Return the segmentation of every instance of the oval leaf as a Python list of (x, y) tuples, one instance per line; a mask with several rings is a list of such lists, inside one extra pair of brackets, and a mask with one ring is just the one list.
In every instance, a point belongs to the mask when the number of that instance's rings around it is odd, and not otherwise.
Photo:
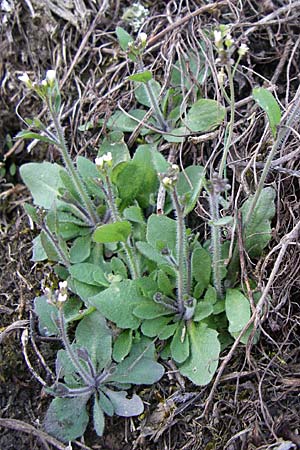
[(226, 293), (225, 306), (226, 313), (229, 323), (229, 332), (231, 333), (241, 331), (250, 319), (251, 313), (250, 305), (249, 301), (241, 292), (236, 289), (228, 289)]
[(224, 120), (225, 114), (225, 108), (221, 104), (214, 100), (208, 99), (200, 99), (192, 106), (187, 115), (185, 123), (191, 131), (198, 132), (203, 132), (210, 131), (216, 128)]
[(120, 221), (109, 224), (105, 224), (97, 228), (93, 234), (93, 240), (98, 243), (124, 242), (126, 242), (131, 232), (131, 224), (127, 221)]
[(275, 128), (279, 125), (281, 118), (281, 113), (280, 108), (277, 102), (271, 92), (264, 88), (254, 88), (252, 92), (253, 98), (258, 104), (267, 114), (271, 130), (274, 137), (276, 137), (277, 128)]

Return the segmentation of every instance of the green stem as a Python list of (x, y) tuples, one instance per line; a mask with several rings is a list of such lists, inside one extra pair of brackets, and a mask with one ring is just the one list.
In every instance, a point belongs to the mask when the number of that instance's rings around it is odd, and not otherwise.
[(66, 329), (66, 325), (62, 307), (60, 307), (59, 310), (59, 326), (62, 340), (66, 351), (74, 367), (85, 383), (87, 385), (91, 385), (95, 382), (94, 381), (89, 372), (82, 366), (78, 360), (78, 356), (77, 356), (72, 348), (71, 344), (70, 344)]
[(42, 229), (49, 239), (54, 247), (58, 257), (60, 258), (62, 263), (68, 268), (70, 267), (70, 264), (68, 256), (59, 244), (58, 240), (56, 238), (46, 225), (44, 222), (41, 226)]
[(95, 210), (95, 206), (94, 206), (78, 173), (69, 154), (68, 148), (66, 144), (63, 131), (56, 113), (53, 110), (47, 102), (47, 104), (57, 133), (58, 141), (58, 147), (60, 150), (66, 167), (71, 176), (73, 182), (81, 198), (88, 213), (90, 219), (93, 226), (96, 226), (99, 222), (99, 218)]
[(226, 165), (227, 158), (229, 149), (232, 141), (234, 123), (235, 107), (235, 98), (233, 78), (237, 65), (237, 62), (232, 73), (230, 65), (226, 65), (226, 68), (228, 76), (230, 92), (230, 119), (226, 129), (226, 136), (224, 148), (222, 157), (219, 169), (219, 178), (225, 177)]
[(162, 131), (167, 131), (168, 129), (168, 125), (164, 118), (154, 93), (151, 85), (149, 81), (145, 83), (145, 88), (152, 107), (155, 113), (156, 118)]
[(211, 219), (211, 226), (210, 224), (211, 232), (211, 245), (212, 261), (213, 279), (213, 283), (218, 296), (221, 300), (223, 297), (223, 290), (221, 272), (221, 228), (216, 224), (219, 219), (219, 195), (213, 192), (209, 193), (209, 199)]
[(187, 294), (187, 256), (186, 233), (185, 224), (184, 219), (183, 208), (180, 204), (175, 186), (171, 193), (171, 197), (176, 214), (177, 236), (177, 244), (176, 248), (177, 254), (177, 263), (178, 267), (177, 276), (177, 299), (179, 311), (183, 311), (184, 307), (184, 295)]

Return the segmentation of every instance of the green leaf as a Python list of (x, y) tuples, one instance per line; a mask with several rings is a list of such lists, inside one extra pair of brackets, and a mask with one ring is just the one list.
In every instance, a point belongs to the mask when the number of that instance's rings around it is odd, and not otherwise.
[(117, 362), (119, 362), (123, 360), (129, 353), (131, 349), (132, 345), (132, 330), (128, 329), (120, 333), (116, 340), (114, 344), (113, 353), (113, 359)]
[(173, 129), (168, 133), (170, 134), (164, 134), (163, 136), (166, 141), (172, 143), (178, 143), (185, 142), (183, 141), (187, 138), (185, 137), (190, 135), (189, 129), (187, 127), (183, 126), (178, 128)]
[(143, 403), (141, 399), (138, 395), (134, 394), (131, 399), (128, 399), (127, 396), (128, 395), (126, 391), (113, 391), (109, 389), (105, 389), (105, 393), (110, 400), (114, 408), (115, 414), (124, 417), (130, 417), (139, 415), (143, 412), (144, 408)]
[(95, 164), (90, 160), (86, 158), (81, 156), (77, 156), (76, 163), (77, 168), (80, 175), (84, 181), (85, 181), (90, 178), (99, 178), (99, 172)]
[(159, 266), (167, 264), (167, 260), (163, 257), (159, 251), (155, 249), (152, 245), (148, 244), (147, 242), (139, 241), (140, 242), (136, 242), (136, 247), (140, 253), (150, 260), (157, 263)]
[(236, 332), (241, 331), (248, 322), (251, 316), (251, 312), (249, 300), (237, 289), (228, 289), (226, 292), (225, 305), (226, 315), (228, 319), (229, 323), (229, 332)]
[(118, 130), (124, 132), (133, 132), (140, 122), (142, 122), (147, 112), (146, 110), (136, 109), (132, 109), (126, 114), (122, 111), (118, 111), (113, 114), (109, 119), (107, 123), (107, 128), (113, 130)]
[(106, 415), (112, 417), (114, 413), (114, 409), (112, 404), (111, 402), (104, 393), (100, 391), (99, 396), (99, 402), (101, 407)]
[(32, 258), (31, 260), (35, 262), (39, 261), (43, 261), (47, 259), (48, 257), (46, 252), (45, 251), (41, 241), (41, 237), (39, 234), (37, 237), (33, 239), (32, 244)]
[(133, 159), (134, 164), (138, 166), (143, 174), (138, 193), (137, 198), (139, 203), (142, 208), (148, 208), (150, 201), (150, 197), (158, 190), (159, 183), (156, 170), (153, 161), (153, 156), (157, 151), (155, 145), (151, 144), (147, 144), (143, 145), (139, 145), (135, 152)]
[(207, 99), (201, 99), (193, 104), (188, 113), (185, 121), (185, 125), (193, 132), (205, 132), (210, 131), (214, 129), (221, 124), (225, 117), (225, 108), (215, 100)]
[(134, 74), (128, 77), (128, 79), (133, 81), (145, 83), (149, 82), (152, 78), (152, 74), (151, 71), (147, 70), (145, 70), (145, 71)]
[(42, 163), (28, 163), (21, 166), (20, 173), (23, 181), (31, 192), (35, 204), (49, 210), (55, 201), (58, 205), (60, 203), (57, 199), (59, 195), (59, 191), (63, 186), (59, 171), (63, 170), (62, 167), (57, 164), (52, 164), (48, 162), (44, 162)]
[(143, 384), (148, 384), (150, 385), (158, 381), (164, 375), (164, 369), (162, 365), (154, 361), (154, 354), (155, 348), (153, 343), (148, 338), (143, 338), (141, 344), (132, 346), (131, 354), (121, 362), (117, 366), (114, 372), (107, 381), (122, 383)]
[(177, 327), (176, 331), (171, 342), (171, 346), (170, 346), (172, 357), (177, 363), (183, 363), (188, 357), (190, 353), (189, 338), (187, 331), (186, 323), (183, 320)]
[(144, 218), (143, 213), (140, 207), (136, 206), (130, 206), (123, 211), (123, 217), (129, 221), (136, 223), (139, 223), (143, 224), (145, 223), (145, 219)]
[(193, 210), (195, 206), (203, 186), (205, 179), (204, 168), (201, 166), (190, 166), (186, 168), (179, 175), (177, 185), (176, 185), (179, 196), (185, 196), (185, 200), (184, 213), (186, 215)]
[(83, 435), (87, 426), (89, 419), (86, 409), (86, 404), (88, 400), (89, 396), (81, 396), (83, 397), (69, 398), (55, 398), (51, 403), (45, 418), (44, 425), (46, 432), (60, 440), (67, 443), (67, 442), (72, 441)]
[(34, 223), (40, 224), (40, 219), (39, 217), (37, 208), (30, 204), (24, 204), (24, 209), (26, 213)]
[(158, 288), (159, 291), (167, 296), (171, 296), (171, 298), (174, 294), (174, 289), (175, 287), (171, 282), (169, 278), (164, 271), (160, 270), (159, 270), (157, 274), (157, 278)]
[(179, 369), (181, 374), (187, 377), (195, 384), (201, 386), (207, 385), (211, 380), (217, 368), (218, 364), (220, 349), (220, 344), (218, 338), (218, 333), (214, 330), (208, 328), (203, 324), (195, 324), (191, 321), (188, 325), (188, 331), (190, 342), (190, 356)]
[(126, 279), (128, 274), (126, 266), (122, 260), (116, 257), (114, 257), (110, 259), (111, 269), (113, 271), (114, 275), (121, 275), (122, 279)]
[(98, 311), (94, 311), (93, 313), (83, 318), (79, 323), (76, 329), (76, 344), (86, 349), (91, 359), (98, 370), (100, 370), (107, 366), (111, 360), (112, 348), (112, 339), (111, 332), (107, 326), (105, 319), (100, 315)]
[(126, 242), (131, 232), (131, 226), (130, 222), (126, 221), (121, 221), (112, 223), (108, 224), (105, 224), (98, 227), (93, 234), (93, 240), (98, 243), (124, 242)]
[(133, 311), (134, 315), (139, 318), (142, 319), (152, 319), (171, 314), (171, 311), (166, 308), (166, 307), (151, 300), (150, 301), (141, 303), (141, 304), (136, 307)]
[(136, 198), (138, 193), (141, 189), (144, 177), (144, 173), (143, 168), (136, 164), (132, 161), (128, 161), (118, 165), (113, 172), (112, 181), (117, 186), (118, 190), (119, 197), (122, 201), (121, 209), (127, 206)]
[(163, 331), (166, 326), (172, 319), (171, 317), (166, 317), (162, 316), (157, 318), (148, 320), (144, 320), (141, 327), (141, 330), (144, 335), (152, 338), (157, 336)]
[(78, 237), (73, 243), (71, 248), (70, 251), (70, 262), (74, 264), (83, 262), (85, 260), (90, 256), (91, 248), (91, 237), (92, 236), (88, 235), (86, 236)]
[(204, 291), (208, 286), (210, 281), (211, 275), (211, 259), (210, 254), (200, 246), (195, 248), (193, 252), (191, 261), (192, 271), (192, 275), (195, 280), (200, 283)]
[(93, 414), (93, 418), (94, 430), (95, 430), (97, 435), (101, 437), (102, 436), (104, 431), (105, 421), (104, 414), (99, 401), (97, 395), (94, 396)]
[(47, 255), (47, 258), (51, 261), (58, 261), (63, 262), (61, 256), (58, 252), (52, 241), (44, 231), (43, 230), (40, 234), (40, 238), (42, 246)]
[(130, 156), (128, 148), (124, 141), (124, 136), (122, 132), (118, 131), (113, 131), (105, 138), (100, 146), (98, 156), (102, 156), (110, 151), (112, 155), (112, 162), (114, 167), (120, 163), (130, 160)]
[(194, 321), (200, 321), (207, 317), (209, 317), (213, 312), (213, 307), (212, 303), (206, 300), (202, 301), (198, 301), (196, 306), (195, 311), (193, 318)]
[(201, 47), (203, 47), (203, 51), (195, 52), (191, 50), (187, 52), (186, 60), (184, 57), (184, 61), (179, 60), (172, 66), (171, 77), (171, 82), (172, 86), (178, 87), (185, 86), (187, 91), (188, 91), (193, 87), (197, 86), (195, 82), (197, 80), (201, 85), (205, 80), (208, 74), (207, 72), (207, 68), (205, 64), (204, 55), (206, 51), (202, 42), (200, 42)]
[(158, 249), (168, 248), (172, 253), (175, 258), (176, 255), (176, 243), (177, 239), (176, 228), (176, 221), (169, 218), (163, 215), (152, 214), (148, 219), (147, 228), (147, 242), (155, 248)]
[(128, 49), (128, 45), (130, 42), (134, 42), (134, 41), (133, 37), (122, 28), (117, 26), (116, 31), (115, 30), (119, 43), (119, 44), (122, 50), (125, 51)]
[(44, 336), (51, 336), (59, 334), (59, 330), (56, 324), (58, 317), (58, 313), (57, 309), (54, 305), (47, 303), (47, 297), (42, 296), (40, 297), (36, 297), (34, 301), (34, 311), (37, 316), (39, 320), (39, 329), (40, 333)]
[(267, 114), (271, 130), (274, 138), (276, 137), (277, 131), (277, 127), (280, 123), (281, 117), (281, 113), (280, 108), (277, 102), (271, 92), (264, 88), (254, 88), (252, 92), (253, 98), (258, 104)]
[(86, 284), (98, 286), (99, 284), (106, 287), (109, 286), (109, 282), (107, 280), (101, 267), (95, 264), (89, 263), (79, 263), (72, 265), (69, 269), (69, 273), (74, 279)]
[[(144, 84), (139, 84), (138, 82), (138, 85), (134, 92), (135, 97), (137, 101), (138, 102), (143, 105), (149, 107), (153, 106), (152, 105), (147, 92), (146, 88)], [(158, 99), (160, 93), (161, 87), (159, 83), (155, 80), (151, 79), (148, 83), (153, 92), (154, 96)]]
[[(254, 210), (249, 224), (246, 226), (244, 243), (246, 251), (251, 258), (260, 257), (264, 249), (271, 239), (271, 221), (275, 214), (275, 198), (276, 194), (274, 188), (268, 187), (262, 190), (261, 194)], [(243, 220), (246, 217), (252, 203), (254, 196), (251, 196), (244, 204), (241, 209)]]
[(133, 311), (137, 305), (138, 305), (145, 299), (139, 293), (135, 283), (130, 280), (125, 280), (114, 284), (97, 295), (89, 299), (89, 303), (94, 306), (108, 319), (115, 323), (120, 328), (127, 329), (125, 328), (137, 329), (140, 324), (140, 320), (134, 316)]
[(49, 144), (56, 145), (56, 142), (53, 140), (49, 138), (38, 133), (31, 132), (26, 130), (22, 131), (20, 131), (15, 137), (15, 139), (35, 139), (39, 141), (48, 143)]

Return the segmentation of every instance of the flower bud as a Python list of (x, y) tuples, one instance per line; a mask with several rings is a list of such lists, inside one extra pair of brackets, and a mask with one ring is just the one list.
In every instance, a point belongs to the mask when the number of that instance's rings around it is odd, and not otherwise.
[(54, 70), (48, 70), (46, 73), (46, 81), (47, 81), (49, 86), (52, 87), (54, 86), (56, 79), (56, 71)]
[(143, 32), (140, 32), (138, 38), (139, 36), (139, 40), (143, 48), (145, 48), (147, 44), (147, 34)]
[(32, 87), (32, 83), (27, 73), (23, 73), (22, 75), (17, 78), (22, 82), (25, 83), (28, 88), (31, 88)]
[(249, 52), (249, 48), (246, 44), (242, 43), (239, 48), (238, 50), (238, 54), (241, 58), (242, 57), (247, 54), (248, 50)]

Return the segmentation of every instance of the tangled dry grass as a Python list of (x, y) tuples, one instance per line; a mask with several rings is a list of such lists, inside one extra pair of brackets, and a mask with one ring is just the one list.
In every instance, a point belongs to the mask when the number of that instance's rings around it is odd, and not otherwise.
[[(273, 162), (266, 182), (277, 190), (276, 217), (273, 223), (273, 236), (271, 245), (261, 260), (253, 262), (244, 255), (244, 283), (250, 275), (256, 279), (263, 293), (264, 317), (257, 323), (261, 336), (259, 343), (246, 349), (239, 346), (224, 358), (216, 383), (199, 390), (183, 381), (169, 368), (168, 380), (144, 393), (148, 406), (145, 418), (128, 422), (113, 419), (107, 427), (106, 436), (99, 441), (90, 431), (86, 442), (78, 442), (73, 448), (100, 449), (171, 449), (198, 450), (220, 449), (234, 450), (300, 448), (300, 404), (299, 295), (300, 289), (299, 208), (300, 196), (299, 124), (295, 122), (289, 137)], [(16, 78), (25, 70), (34, 76), (41, 75), (50, 67), (58, 70), (65, 103), (63, 119), (73, 154), (81, 154), (93, 158), (106, 131), (107, 120), (116, 109), (135, 105), (130, 83), (125, 79), (134, 69), (119, 48), (114, 31), (117, 24), (131, 29), (122, 16), (131, 2), (116, 0), (77, 0), (65, 2), (50, 0), (0, 1), (2, 15), (0, 76), (1, 82), (1, 100), (0, 138), (4, 141), (2, 160), (7, 168), (12, 161), (19, 167), (24, 161), (45, 159), (54, 161), (59, 157), (55, 150), (33, 142), (28, 153), (24, 142), (18, 140), (10, 147), (5, 144), (7, 134), (14, 135), (22, 126), (15, 113), (16, 104), (21, 116), (44, 115), (32, 97), (26, 97)], [(270, 146), (270, 139), (264, 117), (252, 102), (251, 93), (253, 87), (263, 85), (271, 90), (287, 113), (298, 97), (300, 50), (300, 0), (223, 0), (210, 2), (189, 0), (162, 2), (150, 0), (142, 3), (150, 10), (142, 29), (149, 35), (146, 63), (164, 87), (168, 85), (171, 69), (175, 59), (184, 62), (190, 49), (199, 49), (199, 41), (205, 41), (208, 51), (206, 55), (206, 69), (211, 72), (210, 80), (202, 89), (204, 97), (221, 99), (213, 47), (206, 33), (221, 23), (230, 23), (235, 41), (247, 43), (250, 51), (236, 75), (236, 121), (234, 129), (234, 141), (229, 153), (229, 177), (232, 188), (231, 211), (254, 190)], [(51, 275), (51, 267), (30, 264), (30, 243), (33, 235), (21, 206), (30, 197), (17, 177), (7, 173), (1, 180), (1, 245), (0, 265), (2, 346), (1, 350), (0, 448), (66, 448), (40, 431), (39, 424), (47, 398), (36, 398), (35, 389), (41, 390), (21, 358), (20, 331), (26, 326), (34, 295), (42, 278)], [(218, 166), (225, 129), (221, 128), (218, 134), (190, 140), (181, 145), (168, 144), (159, 150), (184, 165), (191, 162), (203, 164), (212, 174)], [(46, 351), (51, 362), (51, 345), (36, 335), (36, 347)], [(204, 199), (200, 199), (196, 220), (200, 223), (207, 215)], [(138, 129), (125, 139), (134, 153)], [(29, 348), (29, 355), (36, 371), (42, 371), (43, 367), (35, 360), (35, 351)], [(78, 132), (78, 127), (91, 123), (90, 130)], [(185, 91), (185, 103), (190, 102), (193, 92)], [(5, 10), (4, 3), (12, 6)]]

